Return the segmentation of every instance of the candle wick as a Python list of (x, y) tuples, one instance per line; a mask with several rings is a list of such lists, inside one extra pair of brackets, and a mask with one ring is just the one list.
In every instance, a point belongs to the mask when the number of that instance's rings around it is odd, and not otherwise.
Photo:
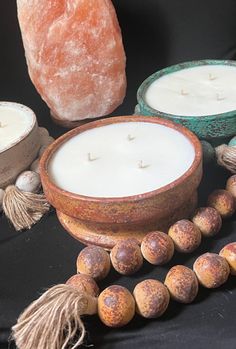
[(225, 97), (224, 96), (220, 96), (220, 95), (218, 92), (216, 96), (217, 97), (217, 101), (220, 101), (225, 99)]
[(213, 80), (217, 79), (217, 77), (210, 73), (209, 74), (209, 80), (213, 81)]
[(93, 161), (97, 160), (98, 158), (97, 157), (93, 157), (90, 152), (86, 155), (88, 155), (88, 161), (92, 162)]
[(128, 136), (128, 140), (131, 141), (132, 141), (136, 138), (135, 137), (129, 134)]
[(141, 170), (142, 169), (149, 167), (151, 165), (145, 164), (147, 165), (143, 164), (143, 163), (142, 159), (140, 162), (139, 160), (138, 166)]
[(189, 93), (185, 91), (183, 90), (185, 89), (181, 89), (181, 95), (185, 96), (190, 94)]

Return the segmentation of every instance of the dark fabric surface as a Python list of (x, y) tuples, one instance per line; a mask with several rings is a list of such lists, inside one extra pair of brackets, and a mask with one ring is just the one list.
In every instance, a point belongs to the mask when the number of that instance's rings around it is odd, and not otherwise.
[[(191, 0), (114, 0), (122, 29), (127, 57), (127, 69), (128, 85), (127, 96), (122, 106), (115, 111), (113, 115), (129, 114), (133, 112), (136, 101), (136, 92), (139, 85), (148, 75), (165, 66), (188, 60), (204, 58), (223, 58), (234, 59), (236, 52), (236, 0), (204, 0), (199, 1)], [(75, 272), (75, 259), (83, 246), (67, 234), (61, 226), (53, 210), (28, 232), (16, 233), (3, 216), (0, 217), (0, 348), (8, 348), (7, 341), (11, 328), (20, 312), (46, 288), (64, 281)], [(118, 330), (106, 328), (94, 317), (85, 319), (88, 334), (86, 344), (93, 344), (95, 348), (109, 348), (120, 349), (132, 346), (139, 348), (195, 348), (234, 349), (236, 345), (236, 279), (231, 277), (227, 283), (219, 289), (212, 291), (201, 288), (198, 297), (193, 304), (186, 306), (172, 302), (166, 314), (161, 319), (148, 321), (137, 316), (127, 327)], [(20, 35), (16, 17), (16, 6), (13, 0), (1, 0), (0, 5), (0, 100), (10, 100), (26, 104), (36, 112), (40, 126), (46, 126), (54, 137), (61, 134), (65, 131), (51, 122), (48, 109), (35, 90), (28, 77)], [(191, 267), (197, 256), (206, 251), (218, 252), (222, 246), (231, 241), (236, 241), (236, 222), (235, 218), (226, 221), (219, 235), (212, 239), (204, 240), (200, 248), (193, 255), (184, 255), (176, 254), (172, 262), (163, 267), (155, 267), (145, 264), (141, 271), (132, 277), (122, 277), (112, 271), (107, 279), (99, 285), (103, 288), (111, 284), (120, 284), (132, 290), (137, 282), (146, 278), (156, 278), (163, 281), (167, 272), (172, 265), (183, 264)], [(200, 204), (204, 203), (209, 192), (215, 188), (223, 188), (229, 173), (215, 167), (205, 168), (204, 176), (200, 189)]]

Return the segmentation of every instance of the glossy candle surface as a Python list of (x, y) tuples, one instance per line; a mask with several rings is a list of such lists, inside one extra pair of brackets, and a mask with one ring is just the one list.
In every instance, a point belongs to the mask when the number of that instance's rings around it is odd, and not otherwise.
[(11, 147), (18, 142), (28, 134), (33, 127), (35, 122), (33, 115), (33, 112), (32, 114), (28, 112), (18, 104), (12, 103), (2, 102), (4, 103), (0, 103), (0, 153)]
[(159, 188), (172, 182), (184, 174), (190, 167), (194, 161), (195, 153), (193, 145), (190, 142), (182, 133), (166, 126), (147, 122), (122, 122), (89, 129), (73, 137), (59, 147), (50, 160), (48, 166), (48, 171), (52, 181), (59, 187), (69, 192), (92, 197), (122, 197), (145, 193)]
[(152, 108), (162, 112), (175, 115), (190, 116), (196, 116), (213, 115), (228, 112), (236, 109), (236, 67), (228, 65), (202, 65), (180, 70), (163, 76), (154, 81), (148, 88), (145, 95), (146, 103)]

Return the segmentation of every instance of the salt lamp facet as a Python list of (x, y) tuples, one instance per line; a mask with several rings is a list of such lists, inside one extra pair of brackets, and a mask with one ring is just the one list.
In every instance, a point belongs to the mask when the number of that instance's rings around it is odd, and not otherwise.
[(117, 106), (121, 104), (125, 95), (126, 86), (125, 65), (126, 61), (120, 29), (114, 8), (110, 0), (40, 0), (32, 0), (28, 1), (22, 0), (17, 0), (19, 22), (21, 30), (30, 77), (36, 88), (51, 110), (52, 115), (59, 121), (68, 121), (72, 122), (88, 118), (92, 118), (106, 115), (112, 112)]

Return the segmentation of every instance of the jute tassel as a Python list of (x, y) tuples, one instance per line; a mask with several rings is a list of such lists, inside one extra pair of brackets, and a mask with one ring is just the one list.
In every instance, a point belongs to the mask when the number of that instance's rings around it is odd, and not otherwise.
[(31, 228), (31, 226), (38, 222), (41, 218), (49, 209), (49, 205), (46, 200), (44, 194), (38, 194), (27, 192), (20, 191), (16, 186), (12, 185), (6, 188), (5, 193), (3, 199), (3, 210), (5, 214), (11, 222), (17, 231)]
[[(51, 288), (47, 291), (37, 300), (32, 303), (20, 316), (17, 323), (12, 329), (12, 336), (16, 343), (18, 349), (62, 349), (69, 348), (74, 349), (81, 345), (83, 342), (86, 331), (80, 316), (85, 314), (90, 315), (97, 313), (97, 298), (87, 294), (78, 289), (69, 285), (61, 284)], [(79, 336), (77, 331), (80, 331)]]
[(219, 146), (215, 148), (216, 152), (217, 162), (219, 165), (224, 167), (234, 174), (236, 173), (236, 146), (229, 146), (225, 144)]

